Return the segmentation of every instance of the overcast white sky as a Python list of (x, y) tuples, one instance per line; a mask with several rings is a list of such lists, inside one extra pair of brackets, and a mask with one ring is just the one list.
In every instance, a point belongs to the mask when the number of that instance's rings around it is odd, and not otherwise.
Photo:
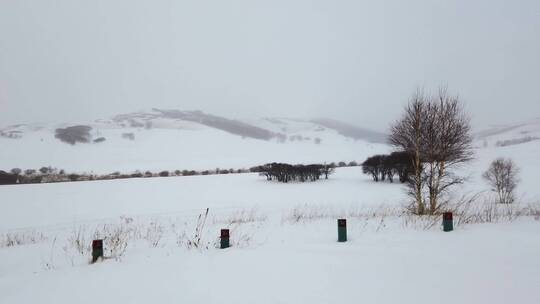
[(113, 114), (154, 107), (202, 110), (233, 117), (260, 116), (331, 117), (382, 130), (399, 115), (410, 94), (420, 85), (430, 89), (444, 83), (465, 101), (477, 126), (540, 117), (540, 1), (480, 0), (309, 1), (305, 0), (240, 1), (212, 0), (185, 1), (175, 0), (0, 0), (0, 126), (21, 122), (46, 121), (70, 121), (99, 118)]

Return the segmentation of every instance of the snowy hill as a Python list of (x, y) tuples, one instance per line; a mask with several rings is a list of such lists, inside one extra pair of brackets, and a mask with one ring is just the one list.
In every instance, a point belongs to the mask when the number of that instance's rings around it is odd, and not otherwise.
[(492, 145), (502, 147), (500, 146), (505, 146), (521, 144), (533, 141), (540, 140), (540, 118), (536, 118), (518, 123), (492, 126), (475, 134), (475, 137), (479, 140), (481, 140), (484, 146), (488, 146)]
[[(0, 143), (3, 148), (0, 152), (0, 169), (9, 170), (16, 167), (24, 169), (30, 168), (36, 169), (46, 165), (73, 172), (111, 173), (115, 171), (130, 172), (137, 170), (200, 170), (220, 168), (246, 168), (268, 162), (277, 161), (300, 163), (319, 162), (360, 161), (369, 155), (386, 151), (388, 147), (368, 136), (364, 138), (360, 136), (351, 137), (338, 128), (346, 124), (329, 126), (315, 121), (283, 118), (265, 118), (240, 121), (194, 111), (163, 110), (156, 110), (118, 115), (109, 119), (100, 119), (90, 122), (79, 122), (56, 124), (31, 124), (10, 126), (0, 129)], [(73, 126), (87, 126), (90, 130), (88, 136), (89, 143), (81, 143), (77, 142), (73, 145), (60, 141), (55, 135), (57, 129)]]

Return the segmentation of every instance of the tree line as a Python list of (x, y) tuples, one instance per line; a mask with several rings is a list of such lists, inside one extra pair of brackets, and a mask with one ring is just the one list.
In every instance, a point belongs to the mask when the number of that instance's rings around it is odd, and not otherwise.
[(363, 173), (371, 176), (375, 182), (388, 180), (389, 182), (393, 182), (396, 176), (400, 182), (403, 183), (407, 182), (409, 175), (413, 172), (412, 159), (412, 155), (407, 152), (394, 152), (388, 155), (376, 155), (369, 157), (361, 164)]
[[(153, 172), (148, 170), (146, 171), (137, 171), (130, 173), (122, 173), (117, 171), (109, 174), (75, 173), (69, 173), (64, 170), (51, 167), (42, 167), (38, 169), (29, 169), (23, 170), (19, 168), (12, 168), (9, 172), (0, 170), (0, 185), (19, 184), (51, 183), (60, 182), (103, 180), (137, 178), (165, 177), (172, 176), (185, 176), (204, 175), (254, 173), (260, 173), (267, 169), (267, 165), (257, 166), (249, 168), (231, 169), (218, 168), (200, 171), (192, 170), (175, 170), (171, 171), (165, 170)], [(337, 167), (346, 167), (359, 166), (356, 161), (347, 162), (341, 161), (336, 163), (333, 162), (327, 165), (318, 165), (324, 167), (320, 176), (324, 175), (326, 178)], [(286, 178), (289, 180), (310, 180), (315, 175), (311, 173), (301, 173), (299, 178), (295, 177), (294, 179)], [(296, 165), (297, 168), (303, 165)], [(303, 172), (302, 170), (296, 172)], [(309, 166), (303, 166), (309, 168)]]
[(294, 165), (283, 163), (270, 163), (258, 167), (256, 171), (259, 171), (261, 176), (265, 176), (269, 182), (273, 180), (280, 182), (287, 183), (293, 181), (297, 181), (302, 182), (319, 180), (323, 175), (326, 180), (328, 176), (334, 172), (335, 167), (328, 165), (319, 164), (301, 165)]

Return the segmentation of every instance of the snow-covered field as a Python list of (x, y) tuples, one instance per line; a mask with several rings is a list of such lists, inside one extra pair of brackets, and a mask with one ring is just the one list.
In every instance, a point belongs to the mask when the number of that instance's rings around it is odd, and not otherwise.
[[(339, 168), (329, 179), (315, 182), (282, 184), (268, 181), (256, 174), (238, 174), (24, 185), (0, 186), (0, 303), (311, 303), (540, 303), (540, 217), (540, 192), (536, 179), (540, 165), (540, 141), (498, 147), (493, 143), (498, 140), (528, 134), (527, 126), (512, 129), (514, 136), (504, 131), (488, 132), (477, 141), (476, 159), (461, 172), (469, 177), (466, 184), (455, 189), (454, 198), (488, 190), (480, 175), (495, 157), (512, 157), (521, 169), (518, 195), (520, 203), (510, 208), (500, 207), (498, 217), (483, 223), (463, 223), (456, 216), (456, 230), (449, 233), (441, 232), (440, 218), (418, 217), (401, 214), (406, 198), (400, 184), (375, 183), (361, 173), (361, 167)], [(191, 148), (183, 150), (178, 142), (171, 150), (164, 147), (153, 155), (151, 147), (170, 139), (172, 130), (155, 129), (141, 131), (133, 145), (142, 150), (130, 155), (123, 145), (116, 153), (114, 147), (120, 143), (111, 141), (109, 148), (89, 146), (48, 145), (61, 149), (73, 149), (73, 158), (67, 158), (65, 164), (81, 169), (101, 162), (84, 162), (92, 154), (111, 157), (101, 160), (105, 165), (99, 170), (109, 170), (114, 165), (131, 170), (146, 153), (150, 167), (171, 166), (175, 150), (189, 161), (204, 160), (210, 163), (191, 164), (192, 168), (210, 166), (213, 159), (232, 166), (235, 158), (240, 166), (276, 157), (280, 160), (298, 162), (320, 161), (335, 155), (333, 161), (350, 156), (360, 161), (368, 155), (389, 151), (390, 147), (347, 140), (327, 130), (321, 146), (310, 143), (279, 143), (237, 138), (236, 146), (228, 146), (232, 137), (211, 129), (198, 130)], [(90, 241), (95, 238), (105, 238), (106, 260), (90, 265)], [(348, 219), (348, 243), (337, 243), (336, 218)], [(231, 228), (231, 248), (223, 250), (217, 248), (221, 228)], [(33, 159), (18, 158), (10, 147), (0, 158), (5, 164)], [(36, 131), (17, 142), (33, 149), (42, 141), (28, 140), (43, 131)], [(228, 139), (220, 143), (200, 139), (202, 133), (204, 138)], [(225, 146), (217, 157), (212, 145)], [(195, 153), (205, 141), (211, 145)], [(244, 158), (250, 155), (264, 155), (260, 159)], [(515, 217), (517, 211), (529, 210), (522, 216)], [(57, 155), (68, 155), (62, 150)]]
[[(94, 303), (98, 301), (106, 303), (325, 303), (340, 301), (346, 303), (539, 303), (540, 297), (535, 289), (540, 283), (540, 239), (538, 235), (540, 221), (527, 217), (487, 224), (458, 225), (453, 233), (442, 233), (437, 218), (435, 225), (399, 213), (400, 205), (405, 202), (400, 185), (374, 183), (357, 168), (341, 168), (329, 179), (313, 183), (281, 184), (269, 182), (255, 174), (180, 177), (12, 186), (0, 187), (3, 207), (0, 219), (3, 246), (0, 250), (0, 303)], [(116, 238), (127, 248), (112, 248), (113, 244), (106, 241), (106, 255), (116, 257), (89, 266), (89, 244), (94, 235)], [(336, 220), (340, 217), (348, 217), (349, 243), (337, 243)], [(225, 250), (216, 249), (220, 228), (230, 228), (233, 247)], [(209, 209), (198, 248), (192, 247), (199, 216)], [(7, 238), (20, 241), (20, 245), (6, 247)]]

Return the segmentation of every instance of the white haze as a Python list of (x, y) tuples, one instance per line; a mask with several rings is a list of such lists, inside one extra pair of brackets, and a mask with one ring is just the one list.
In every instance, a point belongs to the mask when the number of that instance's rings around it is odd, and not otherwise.
[(40, 121), (76, 121), (154, 107), (202, 110), (232, 117), (266, 116), (313, 117), (320, 116), (331, 117), (382, 130), (398, 116), (409, 95), (419, 86), (435, 88), (442, 83), (465, 100), (476, 125), (513, 121), (537, 116), (540, 111), (540, 100), (537, 87), (540, 82), (540, 2), (499, 0), (459, 1), (428, 0), (422, 1), (265, 1), (91, 0), (0, 0), (0, 126), (13, 123)]

